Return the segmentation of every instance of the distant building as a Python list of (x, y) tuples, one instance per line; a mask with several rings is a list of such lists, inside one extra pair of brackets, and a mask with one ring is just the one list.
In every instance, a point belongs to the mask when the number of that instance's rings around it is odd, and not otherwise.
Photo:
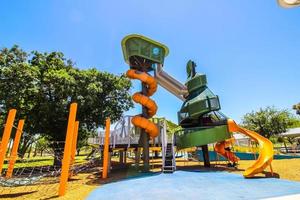
[(236, 141), (236, 145), (241, 146), (249, 146), (251, 139), (251, 138), (245, 135), (238, 133), (236, 133), (232, 136), (234, 137)]
[(285, 132), (280, 134), (280, 136), (287, 137), (300, 137), (300, 127), (296, 127), (298, 128), (293, 128), (289, 129)]

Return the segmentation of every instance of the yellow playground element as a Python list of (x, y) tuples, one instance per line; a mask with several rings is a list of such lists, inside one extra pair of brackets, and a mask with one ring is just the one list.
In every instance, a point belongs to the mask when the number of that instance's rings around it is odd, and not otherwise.
[[(130, 79), (136, 79), (141, 81), (145, 84), (147, 85), (147, 94), (145, 95), (139, 92), (136, 92), (132, 97), (134, 101), (135, 102), (142, 105), (147, 108), (148, 112), (148, 117), (151, 117), (155, 115), (157, 111), (157, 107), (156, 102), (149, 98), (149, 97), (153, 95), (156, 92), (157, 88), (157, 81), (150, 75), (145, 72), (141, 72), (137, 70), (129, 69), (126, 74)], [(133, 117), (131, 121), (134, 125), (143, 129), (145, 129), (145, 132), (149, 134), (149, 136), (153, 138), (157, 136), (159, 132), (159, 131), (156, 125), (151, 121), (139, 115)]]
[(259, 144), (259, 157), (251, 167), (247, 168), (243, 174), (245, 178), (253, 177), (255, 174), (263, 172), (266, 167), (270, 166), (271, 170), (271, 173), (273, 173), (271, 163), (273, 159), (274, 152), (273, 151), (273, 146), (272, 142), (264, 137), (253, 131), (249, 130), (246, 129), (239, 126), (231, 119), (229, 119), (228, 122), (228, 126), (229, 132), (239, 132), (248, 136), (254, 140)]

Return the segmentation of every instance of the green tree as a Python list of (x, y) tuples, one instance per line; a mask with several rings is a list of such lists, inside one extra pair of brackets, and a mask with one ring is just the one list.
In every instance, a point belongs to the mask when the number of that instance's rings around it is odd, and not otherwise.
[(254, 131), (257, 132), (263, 136), (267, 138), (270, 138), (271, 136), (275, 136), (281, 133), (286, 132), (287, 129), (299, 122), (288, 110), (280, 110), (273, 107), (265, 107), (267, 108), (262, 108), (255, 112), (248, 113), (243, 116), (242, 122), (242, 126), (246, 128)]
[(34, 148), (35, 148), (34, 150), (34, 154), (33, 156), (35, 157), (39, 151), (41, 157), (42, 155), (43, 157), (43, 153), (48, 147), (49, 149), (49, 142), (47, 138), (45, 137), (40, 136), (40, 138), (39, 136), (37, 140), (36, 140)]
[[(9, 108), (16, 108), (18, 111), (18, 117), (27, 118), (24, 129), (27, 134), (22, 140), (21, 150), (25, 151), (32, 143), (32, 139), (34, 135), (39, 134), (46, 137), (49, 141), (64, 141), (67, 123), (69, 105), (73, 102), (78, 102), (78, 107), (77, 118), (80, 122), (80, 133), (83, 133), (82, 127), (88, 131), (92, 131), (99, 127), (104, 127), (105, 117), (110, 117), (112, 122), (118, 120), (124, 111), (128, 110), (132, 105), (130, 94), (128, 92), (131, 86), (131, 82), (124, 75), (118, 76), (105, 72), (101, 72), (94, 68), (83, 70), (76, 68), (71, 60), (67, 60), (61, 52), (42, 53), (35, 51), (29, 55), (16, 46), (9, 49), (5, 48), (0, 51), (0, 112), (2, 116), (6, 115)], [(55, 153), (55, 163), (59, 164), (59, 158), (61, 157), (63, 144), (61, 142), (61, 147), (57, 147), (57, 143), (54, 144), (50, 143)], [(79, 134), (79, 138), (87, 139), (87, 137), (83, 137)]]
[(172, 136), (174, 133), (182, 129), (182, 127), (176, 124), (170, 120), (166, 119), (167, 129), (167, 133), (168, 137)]
[(84, 147), (88, 146), (88, 138), (92, 138), (97, 136), (96, 130), (93, 130), (91, 131), (83, 127), (79, 130), (78, 136), (77, 149), (76, 148), (77, 152), (77, 156), (81, 155), (80, 154), (81, 149)]
[(296, 110), (296, 114), (300, 115), (300, 103), (293, 105), (293, 109)]
[[(18, 110), (17, 114), (17, 118), (27, 118), (25, 125), (25, 130), (32, 130), (32, 124), (27, 122), (27, 120), (31, 121), (32, 114), (31, 114), (33, 106), (35, 105), (35, 99), (37, 88), (34, 83), (38, 72), (36, 68), (31, 66), (27, 61), (28, 55), (27, 53), (23, 51), (17, 46), (13, 46), (11, 49), (3, 48), (0, 52), (0, 119), (2, 127), (7, 114), (8, 110), (12, 108), (16, 108)], [(34, 132), (23, 133), (20, 148), (22, 156), (33, 142), (33, 138)], [(2, 130), (0, 134), (4, 133)]]

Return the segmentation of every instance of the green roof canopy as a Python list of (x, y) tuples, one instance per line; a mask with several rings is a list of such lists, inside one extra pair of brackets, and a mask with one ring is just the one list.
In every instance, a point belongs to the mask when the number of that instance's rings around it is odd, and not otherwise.
[(133, 34), (129, 35), (124, 38), (123, 39), (121, 43), (122, 45), (122, 49), (125, 61), (125, 62), (129, 64), (129, 58), (132, 56), (137, 56), (142, 57), (151, 61), (154, 63), (159, 63), (163, 64), (164, 60), (164, 58), (168, 55), (169, 51), (168, 47), (158, 42), (144, 36), (136, 34)]

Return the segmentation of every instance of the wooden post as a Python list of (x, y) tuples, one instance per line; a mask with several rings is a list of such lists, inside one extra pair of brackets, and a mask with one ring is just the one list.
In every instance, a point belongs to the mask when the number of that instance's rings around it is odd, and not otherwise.
[(77, 108), (77, 104), (76, 103), (72, 103), (70, 107), (67, 130), (65, 144), (64, 149), (64, 153), (62, 163), (62, 168), (59, 187), (59, 193), (58, 191), (59, 196), (61, 196), (65, 195), (66, 191), (68, 178), (69, 174), (70, 160), (71, 160), (72, 142), (74, 129), (76, 117)]
[(13, 171), (15, 162), (18, 156), (17, 153), (20, 141), (21, 135), (23, 131), (24, 121), (24, 119), (20, 120), (19, 120), (16, 132), (15, 138), (13, 144), (12, 150), (11, 152), (9, 164), (6, 175), (6, 178), (11, 178), (12, 176)]
[[(75, 121), (74, 130), (72, 144), (72, 149), (71, 156), (70, 167), (72, 167), (75, 162), (75, 158), (77, 143), (78, 134), (79, 126), (79, 121)], [(73, 175), (73, 171), (71, 171), (69, 177), (72, 177)]]
[(122, 164), (123, 164), (124, 159), (123, 155), (124, 156), (123, 152), (125, 152), (123, 150), (119, 150), (119, 163)]
[(128, 163), (127, 162), (127, 149), (125, 149), (124, 154), (124, 164)]
[(110, 139), (109, 141), (110, 133), (110, 118), (107, 118), (106, 121), (105, 138), (104, 149), (103, 153), (104, 153), (103, 163), (102, 176), (103, 179), (107, 178), (109, 162), (109, 143)]
[(113, 151), (110, 147), (109, 150), (108, 159), (108, 163), (107, 167), (108, 165), (107, 169), (107, 173), (108, 175), (111, 171), (111, 158), (113, 154)]
[(140, 148), (136, 147), (138, 148), (135, 148), (134, 152), (135, 156), (135, 167), (138, 168), (139, 168), (140, 153)]
[(7, 149), (8, 143), (10, 138), (11, 132), (13, 125), (16, 113), (16, 109), (10, 109), (8, 115), (6, 122), (4, 130), (0, 147), (0, 177), (2, 172), (5, 156)]

